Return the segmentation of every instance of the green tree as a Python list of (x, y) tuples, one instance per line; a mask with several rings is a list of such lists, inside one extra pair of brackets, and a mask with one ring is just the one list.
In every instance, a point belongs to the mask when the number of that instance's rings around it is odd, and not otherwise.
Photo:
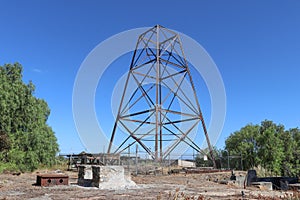
[(7, 153), (10, 148), (10, 142), (8, 134), (1, 130), (0, 131), (0, 158), (2, 158), (1, 162), (6, 162), (7, 160)]
[(288, 131), (284, 131), (280, 136), (280, 140), (282, 141), (283, 145), (283, 150), (284, 154), (281, 165), (281, 174), (285, 176), (291, 176), (295, 173), (295, 169), (293, 168), (294, 162), (295, 157), (294, 150), (296, 147), (296, 142), (293, 138), (292, 134), (291, 134), (290, 130)]
[[(257, 155), (258, 152), (257, 139), (259, 131), (259, 126), (257, 125), (249, 124), (244, 127), (239, 131), (237, 131), (230, 135), (229, 138), (225, 141), (227, 153), (226, 151), (226, 156), (227, 156), (228, 151), (230, 155), (242, 155), (243, 168), (248, 169), (258, 166), (259, 162)], [(235, 160), (235, 161), (231, 162), (231, 167), (234, 168), (239, 168), (239, 162)]]
[(28, 85), (22, 82), (22, 66), (17, 63), (13, 64), (5, 64), (4, 66), (0, 66), (0, 128), (1, 132), (0, 137), (6, 140), (0, 143), (0, 160), (10, 163), (13, 166), (23, 171), (36, 169), (40, 165), (52, 165), (55, 160), (55, 156), (58, 151), (58, 147), (57, 140), (53, 131), (46, 122), (50, 113), (50, 109), (45, 101), (34, 96), (35, 86), (30, 81)]
[(292, 171), (291, 175), (294, 176), (300, 176), (300, 130), (297, 128), (293, 128), (289, 130), (288, 131), (292, 137), (293, 141), (292, 145), (294, 145), (291, 147), (293, 154), (292, 152), (292, 157), (290, 162), (292, 162)]
[(270, 174), (273, 175), (280, 175), (281, 173), (281, 164), (283, 160), (284, 154), (283, 149), (283, 145), (282, 141), (280, 137), (284, 132), (284, 126), (282, 125), (277, 125), (271, 121), (266, 120), (261, 123), (260, 129), (260, 133), (257, 138), (258, 147), (258, 156), (260, 160), (260, 165), (265, 169), (272, 173)]
[[(265, 120), (259, 125), (254, 125), (250, 124), (231, 134), (225, 141), (227, 151), (232, 155), (242, 153), (243, 157), (243, 165), (246, 170), (255, 167), (261, 167), (268, 171), (270, 175), (278, 175), (291, 176), (300, 175), (300, 130), (297, 128), (286, 130), (283, 125), (278, 125), (271, 121)], [(231, 161), (231, 167), (237, 167), (237, 163)]]

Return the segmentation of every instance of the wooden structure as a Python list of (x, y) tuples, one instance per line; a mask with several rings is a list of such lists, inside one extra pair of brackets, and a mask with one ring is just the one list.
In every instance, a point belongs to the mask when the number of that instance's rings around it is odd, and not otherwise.
[(68, 170), (78, 170), (78, 166), (83, 165), (109, 165), (120, 165), (120, 155), (118, 154), (97, 153), (90, 153), (82, 152), (79, 154), (60, 154), (60, 156), (63, 156), (68, 158)]

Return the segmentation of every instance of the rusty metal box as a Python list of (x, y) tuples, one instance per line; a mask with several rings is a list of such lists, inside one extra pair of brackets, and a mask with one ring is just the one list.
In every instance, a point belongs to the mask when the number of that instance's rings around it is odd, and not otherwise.
[(41, 186), (46, 186), (63, 185), (68, 185), (68, 181), (69, 177), (67, 175), (61, 174), (40, 174), (42, 175), (37, 175), (36, 184), (36, 185)]

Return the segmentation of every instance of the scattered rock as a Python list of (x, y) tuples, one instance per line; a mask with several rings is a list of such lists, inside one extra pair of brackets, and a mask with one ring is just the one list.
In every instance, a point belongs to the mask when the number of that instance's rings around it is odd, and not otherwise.
[(54, 171), (55, 173), (62, 174), (64, 172), (62, 170), (58, 169)]
[(18, 176), (22, 173), (20, 172), (16, 172), (12, 173), (12, 175)]

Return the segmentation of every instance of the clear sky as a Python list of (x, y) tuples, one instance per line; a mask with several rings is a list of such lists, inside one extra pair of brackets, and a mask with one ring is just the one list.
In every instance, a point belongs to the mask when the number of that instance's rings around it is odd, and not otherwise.
[[(300, 0), (246, 0), (176, 1), (131, 1), (53, 0), (45, 1), (0, 0), (0, 64), (19, 62), (24, 66), (24, 82), (32, 80), (36, 87), (36, 96), (47, 101), (51, 110), (51, 115), (48, 122), (55, 132), (62, 152), (79, 152), (84, 150), (75, 128), (72, 112), (72, 94), (74, 81), (80, 65), (91, 50), (102, 41), (115, 34), (133, 28), (153, 26), (157, 24), (179, 31), (193, 38), (203, 46), (215, 62), (222, 76), (225, 86), (227, 98), (227, 113), (223, 131), (216, 146), (223, 147), (225, 139), (232, 133), (248, 123), (259, 123), (263, 120), (268, 119), (283, 124), (287, 128), (300, 127), (300, 96), (299, 92), (300, 80)], [(112, 128), (113, 121), (106, 123), (108, 132)], [(198, 94), (200, 100), (205, 102), (207, 97), (201, 98)], [(129, 68), (125, 65), (122, 72)], [(210, 110), (205, 105), (203, 110)], [(122, 73), (115, 73), (116, 77)], [(96, 103), (97, 107), (102, 105)]]

